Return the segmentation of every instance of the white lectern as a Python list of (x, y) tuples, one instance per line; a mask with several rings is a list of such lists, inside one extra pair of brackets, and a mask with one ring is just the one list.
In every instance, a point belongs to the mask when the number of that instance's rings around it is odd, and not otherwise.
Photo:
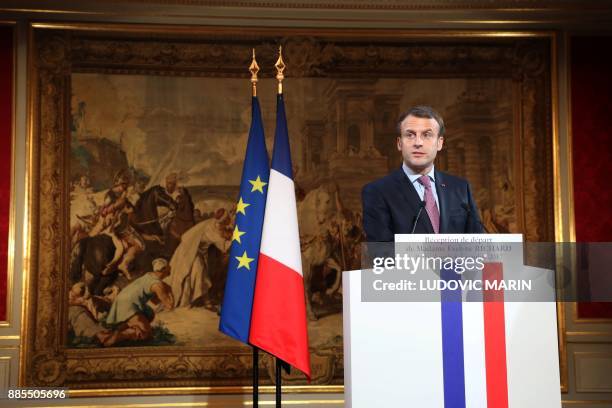
[[(414, 302), (370, 302), (362, 300), (362, 274), (372, 271), (344, 271), (343, 276), (343, 304), (345, 387), (345, 406), (356, 408), (384, 407), (455, 408), (467, 407), (556, 408), (561, 406), (558, 350), (556, 305), (555, 301), (541, 302), (489, 302), (459, 302), (451, 314), (444, 317), (445, 307), (441, 301)], [(396, 235), (396, 242), (422, 242), (426, 239), (435, 240), (458, 235), (415, 235)], [(485, 235), (492, 242), (522, 242), (522, 236), (515, 234)], [(522, 274), (536, 272), (536, 268), (523, 267)], [(474, 235), (463, 235), (467, 240)], [(554, 287), (551, 295), (554, 300)]]

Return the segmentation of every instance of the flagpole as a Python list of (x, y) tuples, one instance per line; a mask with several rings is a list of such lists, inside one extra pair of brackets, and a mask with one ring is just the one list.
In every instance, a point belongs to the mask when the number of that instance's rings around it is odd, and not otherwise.
[[(281, 365), (281, 361), (276, 357), (276, 373), (275, 378), (276, 400), (276, 408), (281, 408), (282, 404), (282, 388)], [(283, 72), (286, 67), (282, 57), (282, 46), (279, 46), (279, 56), (275, 64), (277, 72), (276, 78), (278, 82), (278, 93), (280, 96), (283, 92), (282, 82), (284, 78)]]
[(281, 408), (282, 397), (281, 380), (282, 382), (281, 373), (281, 364), (279, 359), (275, 358), (275, 374), (276, 396), (276, 408)]
[[(257, 408), (259, 399), (259, 374), (258, 365), (259, 357), (258, 353), (259, 349), (255, 346), (252, 346), (252, 389), (253, 407)], [(255, 58), (255, 50), (253, 47), (252, 52), (252, 62), (249, 68), (251, 74), (252, 94), (254, 98), (257, 96), (257, 86), (259, 66), (258, 65)]]
[(258, 356), (258, 347), (252, 346), (253, 353), (252, 354), (252, 358), (253, 370), (252, 374), (253, 390), (252, 394), (253, 398), (253, 407), (258, 407), (258, 388), (259, 382), (258, 361), (259, 357)]

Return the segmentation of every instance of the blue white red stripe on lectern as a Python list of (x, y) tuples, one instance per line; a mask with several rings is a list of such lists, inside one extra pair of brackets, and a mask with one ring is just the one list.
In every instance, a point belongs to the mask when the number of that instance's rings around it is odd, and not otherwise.
[[(485, 340), (486, 385), (487, 389), (487, 408), (508, 408), (508, 390), (506, 352), (506, 339), (504, 294), (503, 290), (490, 290), (483, 290), (484, 336)], [(503, 281), (503, 268), (501, 263), (486, 263), (483, 272), (483, 282)]]
[[(445, 408), (466, 408), (465, 387), (464, 355), (461, 288), (455, 289), (445, 289), (441, 291), (441, 313), (442, 335), (443, 361), (443, 370), (444, 404)], [(461, 279), (453, 270), (442, 269), (440, 273), (441, 280), (448, 282)]]
[[(467, 407), (465, 361), (467, 356), (476, 357), (475, 353), (484, 357), (484, 370), (482, 378), (486, 391), (482, 389), (487, 408), (508, 408), (509, 404), (508, 387), (508, 378), (506, 357), (507, 353), (504, 298), (503, 290), (482, 290), (482, 310), (481, 315), (483, 342), (478, 350), (473, 347), (478, 344), (471, 343), (468, 350), (464, 340), (463, 332), (465, 323), (473, 328), (475, 321), (470, 323), (464, 322), (462, 299), (462, 293), (460, 289), (446, 289), (441, 291), (441, 323), (444, 402), (444, 408), (463, 408)], [(482, 278), (483, 282), (501, 281), (503, 277), (503, 269), (501, 263), (486, 263), (483, 271)], [(459, 281), (460, 277), (451, 270), (441, 270), (440, 279), (446, 282)]]

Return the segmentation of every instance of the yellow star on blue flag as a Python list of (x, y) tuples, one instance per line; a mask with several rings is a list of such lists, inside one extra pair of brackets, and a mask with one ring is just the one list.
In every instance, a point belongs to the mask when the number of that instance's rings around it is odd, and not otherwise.
[(251, 192), (259, 191), (260, 192), (263, 194), (263, 187), (268, 183), (262, 181), (259, 175), (258, 175), (256, 180), (249, 180), (249, 184), (250, 182), (252, 184), (252, 188)]
[(236, 206), (236, 212), (237, 214), (240, 213), (244, 215), (246, 215), (246, 213), (245, 211), (248, 206), (250, 206), (250, 204), (243, 201), (242, 197), (240, 197), (238, 202)]
[(236, 224), (232, 237), (232, 242), (235, 241), (237, 241), (240, 245), (241, 241), (241, 236), (247, 233), (239, 230), (237, 225)]
[(243, 255), (239, 257), (238, 256), (234, 257), (238, 260), (239, 264), (237, 268), (245, 267), (246, 269), (250, 270), (250, 263), (255, 259), (253, 258), (249, 258), (246, 251), (244, 251)]

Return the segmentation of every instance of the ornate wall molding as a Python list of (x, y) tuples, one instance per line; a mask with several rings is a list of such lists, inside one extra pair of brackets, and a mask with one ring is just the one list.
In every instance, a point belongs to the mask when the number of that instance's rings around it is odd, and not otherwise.
[[(75, 71), (142, 74), (163, 73), (174, 75), (236, 77), (247, 77), (244, 67), (249, 64), (249, 51), (256, 47), (258, 61), (263, 68), (273, 66), (279, 45), (283, 46), (291, 77), (344, 77), (348, 75), (356, 75), (374, 77), (432, 77), (438, 75), (477, 76), (502, 77), (511, 76), (519, 81), (524, 77), (536, 77), (544, 73), (548, 62), (545, 58), (546, 45), (530, 39), (507, 41), (485, 40), (475, 44), (458, 40), (451, 43), (416, 43), (399, 39), (383, 41), (370, 40), (354, 41), (342, 41), (316, 38), (313, 34), (296, 36), (263, 36), (238, 42), (231, 38), (215, 38), (193, 42), (158, 40), (143, 41), (138, 39), (117, 40), (92, 37), (75, 37), (72, 42), (71, 65)], [(272, 71), (264, 69), (260, 74), (264, 77), (272, 77)]]

